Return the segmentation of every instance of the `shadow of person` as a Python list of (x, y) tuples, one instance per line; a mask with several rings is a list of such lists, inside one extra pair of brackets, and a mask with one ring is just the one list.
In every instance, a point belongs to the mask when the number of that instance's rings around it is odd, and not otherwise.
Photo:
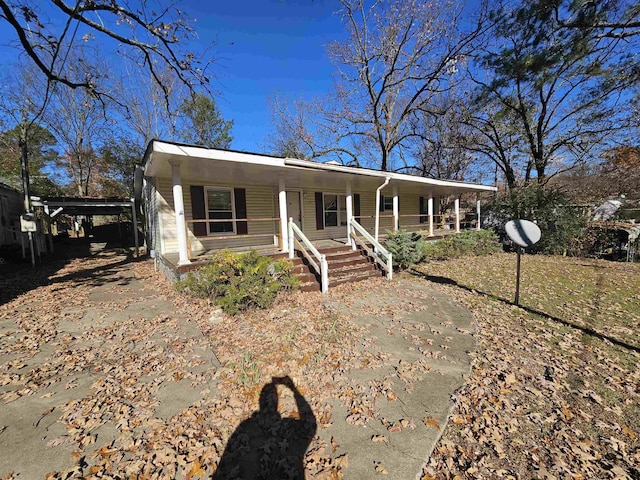
[[(307, 449), (316, 432), (317, 426), (316, 419), (310, 406), (297, 389), (290, 377), (275, 377), (262, 388), (259, 401), (260, 409), (239, 425), (229, 440), (217, 469), (212, 478), (214, 480), (230, 480), (234, 479), (251, 480), (284, 479), (305, 480), (303, 460)], [(278, 410), (278, 396), (277, 385), (283, 385), (293, 392), (299, 418), (282, 418)]]

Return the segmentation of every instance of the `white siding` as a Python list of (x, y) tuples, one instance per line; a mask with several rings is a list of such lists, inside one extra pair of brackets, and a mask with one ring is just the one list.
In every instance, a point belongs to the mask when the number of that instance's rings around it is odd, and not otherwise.
[(156, 178), (145, 177), (143, 181), (143, 194), (145, 207), (146, 223), (147, 236), (146, 241), (148, 249), (152, 249), (158, 252), (162, 253), (161, 238), (161, 233), (160, 218), (158, 211), (159, 196), (156, 187)]
[[(166, 178), (158, 178), (156, 186), (157, 192), (157, 205), (159, 221), (162, 233), (161, 238), (161, 254), (174, 253), (178, 251), (177, 241), (175, 213), (173, 202), (173, 196), (171, 180)], [(187, 206), (187, 200), (185, 197), (185, 211)], [(189, 194), (188, 189), (185, 193), (183, 185), (183, 193)]]
[[(248, 185), (208, 184), (204, 185), (190, 180), (183, 180), (183, 191), (185, 210), (185, 219), (193, 220), (190, 186), (194, 185), (244, 188), (246, 192), (247, 218), (279, 218), (278, 194), (276, 186), (267, 185)], [(279, 222), (274, 221), (248, 222), (248, 235), (229, 235), (222, 239), (211, 239), (194, 236), (192, 227), (187, 231), (192, 254), (197, 254), (205, 250), (249, 246), (272, 245), (274, 241), (273, 235), (280, 235)], [(158, 214), (157, 228), (162, 232), (161, 253), (177, 252), (177, 241), (171, 179), (161, 178), (156, 181), (157, 195), (156, 207)], [(332, 227), (320, 230), (316, 229), (315, 200), (315, 189), (306, 189), (301, 192), (302, 206), (302, 228), (310, 240), (346, 238), (346, 226)], [(419, 195), (399, 193), (399, 201), (400, 227), (414, 225), (419, 225)], [(360, 195), (360, 222), (372, 235), (374, 230), (376, 209), (375, 189), (364, 191), (355, 190), (351, 193)], [(392, 211), (381, 212), (380, 223), (380, 235), (393, 228)], [(346, 195), (345, 189), (323, 189), (323, 193)], [(407, 228), (414, 230), (428, 228), (428, 222), (420, 226)], [(392, 195), (391, 187), (382, 191), (383, 195)], [(425, 209), (429, 193), (424, 193), (425, 201)], [(415, 215), (410, 217), (401, 217), (408, 214)], [(261, 237), (256, 237), (252, 235), (266, 235)]]
[[(264, 221), (256, 222), (248, 221), (248, 235), (229, 235), (222, 239), (209, 239), (195, 236), (191, 224), (188, 230), (188, 237), (193, 255), (205, 250), (260, 245), (272, 245), (274, 241), (273, 234), (279, 230), (274, 221)], [(182, 185), (186, 220), (193, 220), (191, 193), (190, 189), (191, 185), (200, 185), (206, 187), (213, 187), (217, 186), (226, 187), (245, 188), (246, 198), (247, 218), (251, 219), (266, 218), (275, 218), (277, 210), (274, 210), (274, 189), (270, 186), (256, 186), (203, 184), (190, 181), (183, 181)], [(159, 215), (162, 219), (164, 248), (163, 253), (177, 252), (177, 240), (171, 180), (167, 178), (158, 179), (159, 202)], [(260, 237), (255, 237), (251, 235), (265, 235)]]

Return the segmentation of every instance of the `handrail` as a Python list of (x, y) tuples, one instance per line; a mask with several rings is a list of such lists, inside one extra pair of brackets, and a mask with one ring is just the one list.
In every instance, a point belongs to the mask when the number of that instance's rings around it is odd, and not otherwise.
[(272, 221), (280, 221), (279, 217), (275, 218), (244, 218), (222, 219), (195, 219), (185, 220), (185, 222), (189, 224), (202, 223), (228, 223), (232, 222), (236, 223), (243, 222)]
[[(293, 221), (293, 218), (289, 218), (288, 227), (289, 253), (289, 257), (292, 261), (294, 257), (294, 244), (297, 246), (311, 265), (321, 277), (321, 289), (322, 293), (327, 293), (328, 289), (328, 264), (325, 255), (321, 254)], [(320, 263), (318, 264), (313, 257)]]
[[(351, 235), (355, 242), (360, 244), (367, 252), (387, 273), (387, 279), (391, 280), (393, 275), (392, 254), (387, 250), (366, 231), (353, 217), (351, 220)], [(354, 228), (368, 242), (372, 244), (374, 248), (372, 249), (353, 232)]]

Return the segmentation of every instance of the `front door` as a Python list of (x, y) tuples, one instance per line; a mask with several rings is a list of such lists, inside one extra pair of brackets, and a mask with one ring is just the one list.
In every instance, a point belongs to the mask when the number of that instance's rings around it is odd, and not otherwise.
[(294, 221), (299, 228), (302, 229), (302, 218), (301, 211), (300, 192), (296, 191), (286, 191), (287, 205), (287, 209), (288, 217), (293, 218)]

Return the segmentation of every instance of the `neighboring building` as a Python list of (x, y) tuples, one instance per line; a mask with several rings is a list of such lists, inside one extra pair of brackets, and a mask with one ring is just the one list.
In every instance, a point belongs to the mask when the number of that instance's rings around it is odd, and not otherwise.
[(0, 183), (0, 247), (12, 246), (21, 244), (20, 216), (23, 211), (23, 198), (20, 192), (3, 183)]
[[(271, 245), (284, 252), (289, 250), (289, 229), (287, 224), (289, 217), (311, 243), (328, 240), (338, 240), (345, 244), (353, 231), (361, 226), (376, 239), (386, 231), (401, 228), (426, 231), (433, 235), (441, 226), (457, 232), (464, 220), (459, 211), (459, 201), (455, 201), (455, 213), (449, 220), (437, 212), (438, 198), (446, 196), (495, 191), (495, 187), (434, 179), (339, 165), (235, 151), (212, 149), (154, 140), (148, 146), (144, 159), (144, 199), (146, 210), (149, 248), (157, 255), (177, 265), (188, 264), (205, 252), (223, 248), (257, 247)], [(479, 203), (477, 212), (472, 212), (474, 228), (478, 228)]]

